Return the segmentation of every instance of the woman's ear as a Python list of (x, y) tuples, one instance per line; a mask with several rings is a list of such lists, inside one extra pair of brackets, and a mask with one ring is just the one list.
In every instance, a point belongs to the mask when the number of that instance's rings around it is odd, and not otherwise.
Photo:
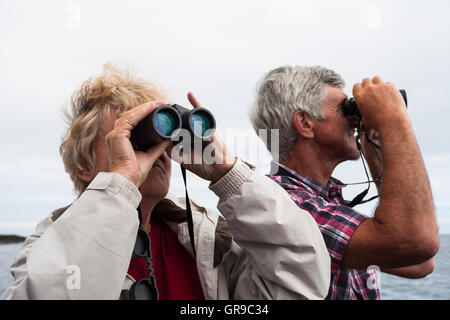
[(93, 180), (91, 171), (85, 170), (76, 169), (76, 173), (79, 178), (83, 181), (89, 183)]
[(305, 111), (301, 110), (296, 110), (298, 111), (295, 111), (292, 117), (292, 122), (294, 127), (300, 136), (307, 139), (311, 139), (314, 138), (314, 132), (313, 130), (314, 124), (311, 118)]

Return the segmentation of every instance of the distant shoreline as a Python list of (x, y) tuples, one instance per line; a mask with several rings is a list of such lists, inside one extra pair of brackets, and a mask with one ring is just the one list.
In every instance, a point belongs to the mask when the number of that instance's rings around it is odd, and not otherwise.
[(0, 235), (0, 245), (5, 244), (16, 243), (23, 242), (25, 239), (25, 237), (16, 235)]

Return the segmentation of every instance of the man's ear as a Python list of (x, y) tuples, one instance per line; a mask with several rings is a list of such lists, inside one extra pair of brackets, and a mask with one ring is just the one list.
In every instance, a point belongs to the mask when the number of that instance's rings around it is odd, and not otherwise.
[(314, 138), (314, 133), (313, 128), (314, 124), (311, 118), (305, 111), (301, 110), (296, 110), (298, 111), (295, 111), (292, 117), (292, 122), (294, 127), (300, 136), (305, 138), (310, 139)]
[(76, 173), (79, 178), (83, 181), (89, 183), (93, 180), (92, 177), (92, 173), (90, 171), (86, 170), (84, 170), (76, 169)]

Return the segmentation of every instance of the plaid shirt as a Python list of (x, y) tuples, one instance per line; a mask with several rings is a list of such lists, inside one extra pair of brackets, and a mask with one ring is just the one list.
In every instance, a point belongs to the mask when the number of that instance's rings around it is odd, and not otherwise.
[(310, 213), (318, 225), (323, 237), (331, 258), (331, 282), (329, 292), (326, 299), (330, 299), (334, 300), (339, 299), (380, 299), (379, 289), (372, 289), (367, 286), (369, 281), (372, 285), (376, 276), (376, 270), (371, 271), (352, 269), (344, 269), (340, 267), (344, 253), (351, 237), (358, 226), (368, 217), (345, 205), (348, 203), (343, 199), (342, 192), (343, 183), (336, 179), (331, 178), (326, 187), (280, 164), (276, 164), (289, 173), (289, 176), (282, 172), (278, 175), (269, 175), (269, 177), (275, 181), (287, 191), (298, 206)]

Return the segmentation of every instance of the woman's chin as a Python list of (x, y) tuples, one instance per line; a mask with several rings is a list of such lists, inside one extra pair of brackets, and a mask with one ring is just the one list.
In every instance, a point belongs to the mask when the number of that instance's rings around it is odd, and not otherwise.
[(170, 178), (159, 168), (153, 168), (150, 172), (145, 182), (141, 186), (141, 192), (144, 197), (159, 197), (164, 198), (168, 191), (170, 186)]

